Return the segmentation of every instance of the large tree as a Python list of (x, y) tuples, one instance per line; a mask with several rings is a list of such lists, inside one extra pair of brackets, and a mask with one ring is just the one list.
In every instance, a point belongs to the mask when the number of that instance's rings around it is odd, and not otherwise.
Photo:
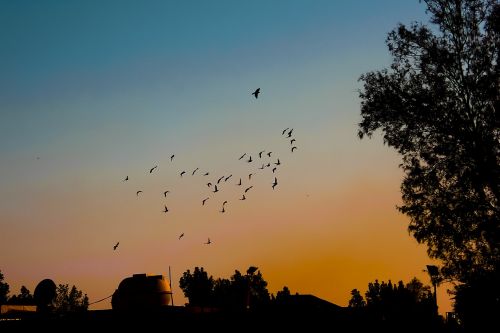
[(386, 42), (393, 60), (390, 68), (363, 74), (360, 79), (364, 86), (360, 92), (362, 120), (359, 125), (359, 137), (370, 136), (380, 129), (385, 143), (397, 150), (402, 157), (401, 167), (405, 171), (401, 187), (403, 203), (398, 209), (410, 218), (409, 230), (418, 242), (427, 244), (429, 256), (442, 260), (444, 277), (466, 283), (472, 276), (498, 270), (500, 261), (500, 108), (500, 28), (500, 5), (496, 0), (425, 0), (430, 18), (430, 26), (414, 22), (411, 26), (400, 25), (389, 33)]
[(7, 301), (10, 288), (11, 287), (7, 284), (9, 283), (4, 282), (4, 276), (0, 270), (0, 304), (5, 304)]

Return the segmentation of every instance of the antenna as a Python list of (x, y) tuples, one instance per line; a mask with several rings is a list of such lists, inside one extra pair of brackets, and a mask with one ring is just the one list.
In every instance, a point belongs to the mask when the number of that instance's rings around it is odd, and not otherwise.
[(171, 269), (169, 264), (169, 282), (170, 288), (171, 298), (172, 306), (174, 306), (173, 293), (171, 279)]

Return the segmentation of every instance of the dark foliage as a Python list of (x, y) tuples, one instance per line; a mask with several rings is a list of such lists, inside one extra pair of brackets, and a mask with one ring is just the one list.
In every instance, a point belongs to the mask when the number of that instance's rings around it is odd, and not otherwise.
[(20, 290), (20, 294), (12, 296), (8, 301), (8, 304), (19, 305), (34, 305), (35, 303), (33, 295), (30, 292), (25, 286), (22, 286)]
[(82, 291), (78, 290), (74, 284), (70, 289), (68, 284), (59, 284), (57, 288), (55, 301), (54, 302), (54, 310), (59, 313), (79, 312), (87, 310), (89, 303), (88, 298), (86, 294), (84, 295)]
[(9, 285), (5, 282), (4, 281), (4, 276), (0, 270), (0, 304), (4, 304), (7, 302), (10, 289)]

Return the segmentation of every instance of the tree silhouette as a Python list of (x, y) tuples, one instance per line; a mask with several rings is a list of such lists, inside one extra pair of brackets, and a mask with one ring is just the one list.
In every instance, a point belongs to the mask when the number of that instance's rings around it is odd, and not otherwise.
[(87, 310), (89, 304), (87, 294), (84, 295), (82, 291), (78, 290), (74, 284), (70, 289), (68, 284), (59, 284), (56, 291), (56, 297), (54, 303), (54, 309), (56, 312), (63, 313), (85, 311)]
[(33, 295), (30, 292), (25, 286), (22, 286), (20, 290), (20, 294), (12, 296), (9, 300), (8, 302), (9, 304), (24, 305), (31, 305), (35, 303)]
[(352, 291), (351, 289), (351, 298), (349, 301), (349, 305), (347, 305), (351, 308), (361, 308), (367, 305), (363, 297), (357, 289), (353, 289)]
[(388, 35), (387, 46), (393, 58), (390, 68), (363, 74), (360, 79), (365, 84), (360, 94), (362, 120), (359, 125), (359, 137), (370, 136), (380, 128), (385, 142), (402, 154), (402, 168), (406, 174), (401, 187), (403, 203), (399, 210), (410, 217), (409, 231), (419, 242), (427, 244), (429, 256), (443, 261), (442, 275), (466, 284), (475, 274), (485, 275), (498, 269), (500, 261), (500, 128), (500, 6), (496, 0), (425, 0), (433, 27), (415, 23), (408, 27), (401, 24)]
[(182, 290), (184, 294), (188, 299), (190, 305), (195, 306), (200, 306), (202, 307), (212, 305), (213, 295), (214, 281), (211, 275), (209, 278), (207, 272), (203, 268), (195, 267), (193, 274), (188, 270), (184, 272), (182, 277), (180, 278), (179, 285)]
[(0, 304), (4, 304), (7, 302), (10, 289), (9, 285), (5, 282), (4, 281), (4, 276), (0, 269)]

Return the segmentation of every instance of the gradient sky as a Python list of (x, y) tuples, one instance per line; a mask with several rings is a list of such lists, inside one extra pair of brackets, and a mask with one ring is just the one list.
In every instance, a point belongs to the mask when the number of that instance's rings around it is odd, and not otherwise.
[[(94, 301), (112, 294), (122, 279), (135, 273), (167, 273), (170, 264), (173, 274), (174, 299), (178, 305), (186, 301), (177, 285), (183, 271), (202, 265), (213, 277), (228, 277), (237, 269), (244, 272), (249, 265), (258, 266), (274, 294), (286, 284), (292, 292), (311, 293), (346, 307), (352, 288), (366, 290), (367, 283), (376, 279), (408, 282), (414, 275), (429, 284), (424, 268), (429, 262), (425, 246), (417, 244), (407, 231), (408, 219), (394, 208), (400, 203), (400, 157), (377, 138), (362, 141), (357, 138), (357, 124), (360, 120), (359, 76), (366, 71), (384, 68), (391, 62), (384, 42), (387, 34), (398, 22), (426, 21), (424, 6), (417, 1), (128, 1), (0, 1), (0, 268), (15, 294), (23, 284), (32, 291), (42, 278), (77, 285)], [(273, 151), (272, 163), (278, 156), (282, 163), (276, 173), (279, 184), (273, 192), (271, 169), (257, 170), (261, 163), (257, 155), (260, 150)], [(234, 176), (214, 195), (205, 184), (230, 174)], [(298, 150), (291, 154), (289, 141), (280, 134), (287, 127), (293, 128)], [(255, 187), (247, 193), (247, 201), (240, 201), (242, 189), (235, 185), (239, 177)], [(440, 312), (451, 309), (445, 286), (439, 289)], [(253, 155), (254, 163), (237, 161), (244, 152)], [(262, 89), (258, 100), (249, 95), (257, 86)], [(229, 200), (224, 214), (219, 213), (222, 200)], [(107, 301), (90, 308), (110, 308)], [(111, 248), (118, 240), (121, 244), (116, 252)], [(161, 194), (166, 189), (171, 190), (166, 200)], [(151, 174), (147, 171), (156, 164), (159, 168)], [(200, 200), (211, 197), (203, 208)], [(165, 203), (171, 212), (161, 213)], [(194, 177), (190, 173), (197, 167), (201, 168)], [(256, 175), (248, 182), (248, 172)], [(138, 199), (136, 190), (145, 191)], [(213, 244), (204, 245), (209, 236)]]

